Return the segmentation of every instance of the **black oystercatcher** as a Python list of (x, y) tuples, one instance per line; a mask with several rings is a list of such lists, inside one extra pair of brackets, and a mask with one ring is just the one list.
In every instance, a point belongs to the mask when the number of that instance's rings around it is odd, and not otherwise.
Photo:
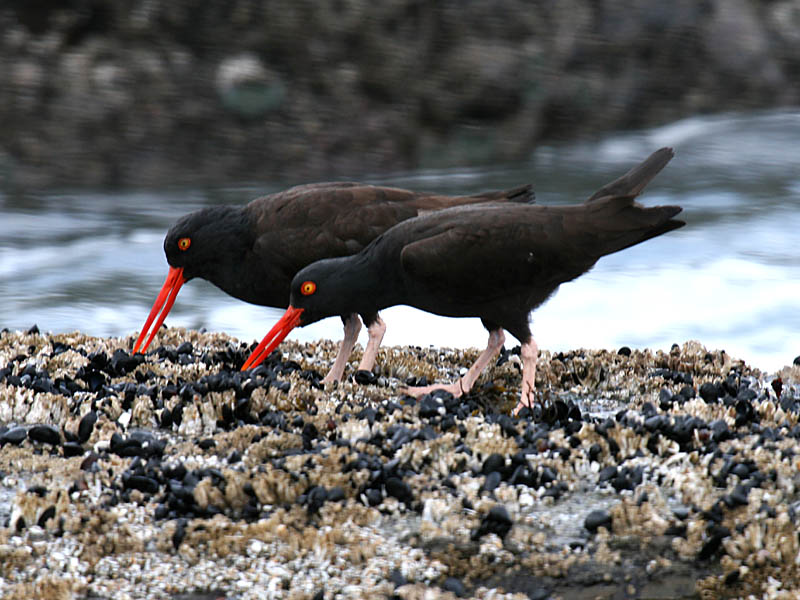
[[(167, 278), (134, 347), (134, 353), (146, 350), (170, 310), (183, 283), (195, 277), (206, 279), (234, 297), (258, 305), (285, 307), (289, 296), (292, 277), (303, 267), (323, 258), (350, 255), (359, 251), (378, 235), (397, 223), (428, 211), (459, 205), (486, 202), (530, 202), (534, 198), (530, 185), (502, 191), (455, 197), (353, 183), (342, 182), (303, 185), (257, 199), (244, 206), (221, 206), (202, 209), (182, 217), (168, 230), (163, 246), (170, 266)], [(344, 336), (337, 359), (324, 381), (340, 380), (361, 327), (357, 314), (343, 313)], [(359, 369), (371, 370), (385, 329), (383, 321), (373, 314), (369, 324), (369, 339)], [(146, 341), (147, 331), (160, 313)]]
[(601, 189), (583, 204), (564, 206), (515, 205), (476, 205), (450, 208), (410, 219), (389, 229), (356, 255), (318, 261), (300, 270), (292, 280), (290, 306), (242, 368), (258, 365), (296, 325), (304, 326), (328, 316), (359, 314), (368, 326), (377, 319), (378, 310), (401, 303), (441, 315), (455, 317), (480, 317), (490, 334), (488, 346), (464, 376), (450, 385), (436, 384), (407, 390), (417, 396), (442, 387), (457, 396), (468, 392), (484, 368), (504, 344), (504, 328), (520, 340), (523, 367), (521, 399), (515, 412), (523, 406), (532, 406), (538, 348), (529, 329), (529, 313), (544, 302), (558, 287), (588, 271), (598, 259), (685, 225), (672, 218), (682, 210), (677, 206), (643, 207), (633, 200), (674, 155), (671, 149), (664, 147), (619, 179)]

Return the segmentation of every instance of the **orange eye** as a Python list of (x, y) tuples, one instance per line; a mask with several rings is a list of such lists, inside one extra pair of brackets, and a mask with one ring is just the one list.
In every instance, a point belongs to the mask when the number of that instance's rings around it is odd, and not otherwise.
[(183, 238), (179, 239), (178, 244), (179, 249), (183, 251), (187, 251), (191, 244), (191, 240), (188, 236)]
[(316, 289), (316, 284), (312, 281), (306, 281), (301, 285), (300, 290), (301, 294), (308, 296), (314, 293)]

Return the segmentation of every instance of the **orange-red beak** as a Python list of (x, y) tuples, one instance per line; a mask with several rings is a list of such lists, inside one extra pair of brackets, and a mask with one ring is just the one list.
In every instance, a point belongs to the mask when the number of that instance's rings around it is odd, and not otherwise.
[[(179, 290), (186, 280), (183, 275), (183, 268), (170, 267), (166, 280), (153, 306), (133, 349), (134, 354), (140, 351), (145, 352), (171, 309), (177, 296)], [(139, 349), (144, 339), (151, 324), (160, 311), (158, 318), (145, 344)]]
[(300, 308), (295, 308), (290, 305), (284, 314), (263, 339), (244, 364), (241, 369), (243, 371), (256, 367), (273, 351), (298, 324), (302, 313), (304, 309)]

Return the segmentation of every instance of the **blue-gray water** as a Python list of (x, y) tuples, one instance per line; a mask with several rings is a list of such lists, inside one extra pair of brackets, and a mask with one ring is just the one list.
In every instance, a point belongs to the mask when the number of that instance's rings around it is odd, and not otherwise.
[[(581, 200), (661, 146), (674, 146), (677, 156), (648, 188), (642, 200), (646, 204), (680, 204), (687, 227), (601, 260), (592, 272), (565, 286), (533, 315), (533, 333), (542, 349), (645, 347), (668, 349), (672, 343), (695, 339), (771, 371), (790, 363), (800, 352), (800, 111), (778, 111), (693, 118), (644, 132), (608, 136), (596, 142), (541, 148), (526, 162), (487, 168), (360, 176), (361, 181), (452, 193), (467, 193), (533, 182), (539, 203), (567, 203)], [(242, 202), (300, 181), (209, 190), (193, 189), (0, 194), (0, 328), (25, 329), (36, 323), (42, 331), (60, 332), (78, 330), (94, 335), (119, 336), (138, 333), (168, 271), (161, 246), (165, 230), (178, 216), (205, 205)], [(248, 341), (262, 337), (282, 311), (237, 302), (205, 282), (192, 281), (183, 288), (166, 324), (221, 330)], [(484, 346), (487, 336), (477, 319), (444, 319), (401, 306), (383, 312), (388, 326), (385, 345)], [(295, 339), (341, 338), (341, 323), (336, 318), (293, 332)]]

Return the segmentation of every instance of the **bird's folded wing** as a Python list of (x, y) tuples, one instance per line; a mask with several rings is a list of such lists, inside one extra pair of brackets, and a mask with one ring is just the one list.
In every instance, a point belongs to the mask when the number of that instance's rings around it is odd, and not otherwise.
[(527, 288), (546, 270), (542, 261), (552, 254), (551, 245), (552, 241), (539, 223), (508, 223), (500, 225), (477, 227), (467, 225), (451, 227), (442, 232), (406, 245), (401, 253), (401, 262), (406, 282), (437, 294), (444, 294), (452, 298), (470, 298), (476, 301), (485, 301), (508, 295)]
[(395, 224), (416, 215), (418, 210), (411, 204), (412, 192), (349, 183), (337, 185), (322, 184), (302, 186), (274, 196), (264, 210), (257, 210), (258, 229), (263, 232), (254, 244), (254, 251), (261, 256), (267, 256), (298, 269), (319, 259), (352, 254), (359, 251), (381, 233)]

